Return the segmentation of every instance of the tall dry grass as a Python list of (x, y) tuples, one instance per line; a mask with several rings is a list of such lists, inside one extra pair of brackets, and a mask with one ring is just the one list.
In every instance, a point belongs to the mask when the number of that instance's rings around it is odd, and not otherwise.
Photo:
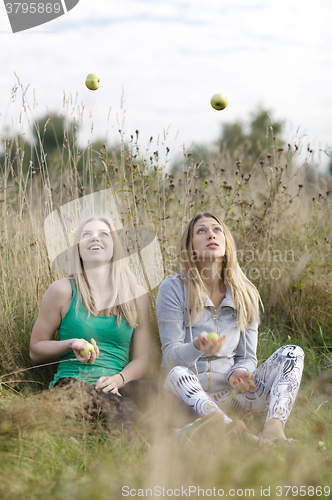
[[(117, 143), (105, 144), (97, 151), (91, 140), (84, 148), (72, 139), (81, 120), (79, 115), (76, 121), (67, 121), (62, 144), (49, 158), (43, 151), (43, 131), (37, 131), (39, 141), (26, 148), (18, 136), (1, 138), (4, 155), (0, 168), (0, 279), (1, 287), (0, 310), (0, 395), (0, 452), (5, 466), (1, 489), (3, 498), (68, 498), (104, 499), (121, 497), (125, 484), (135, 489), (159, 486), (172, 489), (193, 484), (205, 488), (254, 488), (258, 497), (261, 486), (273, 488), (275, 498), (277, 485), (328, 485), (332, 456), (330, 379), (332, 338), (331, 275), (331, 178), (314, 177), (309, 169), (313, 153), (309, 151), (304, 159), (300, 143), (290, 144), (283, 149), (274, 142), (270, 150), (263, 149), (258, 159), (249, 164), (241, 145), (232, 155), (224, 146), (209, 164), (193, 163), (190, 151), (184, 151), (182, 171), (171, 172), (169, 161), (171, 153), (164, 141), (157, 150), (150, 145), (141, 145), (139, 131), (135, 131), (127, 143), (121, 131)], [(299, 343), (307, 353), (304, 383), (289, 423), (290, 432), (300, 440), (301, 445), (284, 449), (256, 449), (252, 443), (221, 443), (218, 453), (202, 450), (191, 452), (178, 448), (173, 439), (159, 436), (149, 449), (144, 436), (131, 440), (126, 433), (110, 437), (87, 421), (80, 430), (74, 419), (68, 420), (67, 404), (62, 405), (46, 396), (27, 396), (27, 390), (46, 388), (56, 366), (34, 368), (29, 358), (29, 339), (42, 296), (52, 281), (62, 277), (50, 267), (42, 222), (51, 211), (78, 197), (112, 187), (124, 226), (149, 225), (158, 235), (166, 275), (178, 272), (179, 236), (194, 213), (209, 210), (217, 213), (226, 221), (236, 239), (240, 264), (261, 293), (265, 308), (259, 335), (259, 360), (263, 360), (283, 343)], [(153, 374), (157, 373), (160, 356), (154, 306), (157, 289), (149, 292), (155, 341)], [(23, 112), (31, 129), (37, 126), (22, 88)], [(253, 432), (259, 428), (254, 416), (248, 416), (248, 422)], [(63, 102), (68, 115), (72, 101)], [(29, 164), (26, 168), (27, 151), (31, 151)], [(267, 132), (273, 136), (273, 124)]]

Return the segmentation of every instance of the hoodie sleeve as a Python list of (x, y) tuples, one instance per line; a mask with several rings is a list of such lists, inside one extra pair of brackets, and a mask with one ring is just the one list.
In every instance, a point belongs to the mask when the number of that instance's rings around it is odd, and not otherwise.
[(235, 370), (240, 369), (244, 369), (250, 372), (254, 372), (257, 366), (257, 358), (256, 353), (257, 347), (258, 327), (258, 323), (255, 321), (249, 325), (249, 326), (245, 331), (240, 333), (240, 338), (236, 353), (234, 360), (234, 364), (228, 374), (227, 380)]
[(156, 301), (156, 311), (162, 351), (162, 367), (163, 371), (168, 373), (174, 366), (191, 366), (203, 354), (194, 346), (193, 341), (186, 340), (185, 322), (184, 285), (176, 276), (168, 276), (160, 286)]

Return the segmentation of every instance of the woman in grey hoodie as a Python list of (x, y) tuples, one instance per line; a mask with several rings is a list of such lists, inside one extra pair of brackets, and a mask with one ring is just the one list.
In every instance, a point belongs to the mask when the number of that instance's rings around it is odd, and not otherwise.
[[(176, 276), (169, 276), (161, 283), (156, 303), (158, 322), (163, 354), (162, 368), (167, 377), (165, 386), (203, 416), (213, 412), (222, 413), (227, 424), (233, 422), (222, 410), (245, 410), (250, 411), (267, 410), (267, 418), (260, 437), (266, 439), (285, 438), (284, 427), (295, 400), (302, 376), (304, 353), (300, 347), (292, 345), (282, 346), (258, 368), (256, 354), (260, 296), (256, 288), (246, 277), (238, 265), (234, 240), (227, 226), (213, 213), (205, 212), (195, 216), (189, 223), (182, 237), (181, 246), (181, 273)], [(211, 339), (207, 332), (215, 332), (219, 336)]]

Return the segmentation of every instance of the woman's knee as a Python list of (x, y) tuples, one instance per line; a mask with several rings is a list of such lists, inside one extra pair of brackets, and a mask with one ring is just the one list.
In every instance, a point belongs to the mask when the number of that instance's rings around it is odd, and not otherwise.
[(170, 371), (167, 378), (173, 381), (177, 380), (181, 377), (185, 375), (193, 375), (193, 374), (187, 367), (181, 366), (174, 366)]
[(178, 388), (184, 384), (190, 383), (190, 384), (198, 382), (197, 376), (186, 367), (182, 366), (177, 366), (172, 368), (167, 377), (165, 381), (165, 388), (169, 390), (178, 396)]
[(282, 357), (291, 358), (301, 358), (303, 359), (305, 355), (303, 350), (300, 346), (296, 345), (285, 345), (278, 349), (278, 354), (284, 356)]

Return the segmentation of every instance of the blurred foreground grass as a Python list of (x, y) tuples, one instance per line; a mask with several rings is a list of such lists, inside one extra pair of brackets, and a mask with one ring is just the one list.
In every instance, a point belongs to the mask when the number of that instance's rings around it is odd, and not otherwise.
[[(230, 442), (216, 435), (217, 449), (204, 443), (197, 449), (184, 449), (179, 447), (172, 434), (158, 433), (150, 447), (142, 435), (125, 431), (107, 434), (97, 425), (87, 424), (83, 426), (64, 418), (49, 417), (47, 425), (38, 425), (38, 418), (34, 428), (24, 429), (26, 417), (22, 414), (20, 428), (16, 417), (16, 428), (10, 429), (10, 424), (2, 419), (3, 432), (0, 438), (0, 456), (2, 475), (0, 486), (0, 497), (4, 499), (45, 499), (62, 500), (67, 498), (92, 500), (106, 500), (128, 496), (141, 496), (147, 498), (186, 496), (197, 498), (204, 496), (222, 496), (248, 496), (263, 497), (260, 490), (270, 488), (269, 498), (286, 498), (284, 486), (293, 487), (288, 497), (299, 497), (300, 486), (304, 487), (301, 496), (331, 498), (326, 487), (331, 487), (332, 444), (331, 421), (331, 376), (327, 385), (316, 383), (305, 383), (301, 390), (295, 407), (288, 424), (288, 434), (293, 436), (299, 441), (292, 445), (268, 447), (259, 447), (251, 442)], [(245, 421), (252, 432), (258, 431), (263, 421), (250, 415)], [(8, 413), (13, 413), (18, 395), (1, 405), (1, 418), (9, 406)]]

